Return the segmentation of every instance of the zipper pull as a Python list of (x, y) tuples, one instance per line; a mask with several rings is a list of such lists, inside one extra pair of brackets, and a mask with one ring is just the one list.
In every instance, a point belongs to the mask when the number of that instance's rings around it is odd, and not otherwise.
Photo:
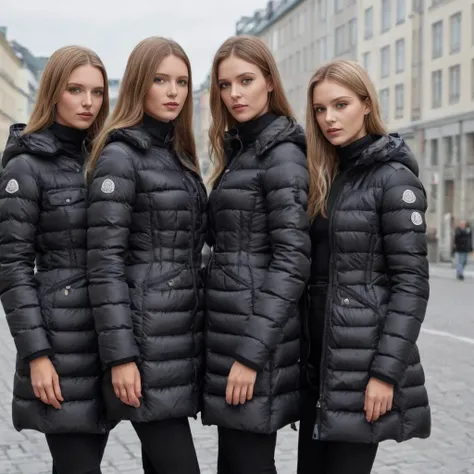
[(315, 440), (319, 440), (320, 438), (320, 417), (321, 405), (320, 400), (319, 398), (316, 404), (316, 420), (314, 426), (312, 439)]
[(71, 285), (70, 287), (69, 285), (65, 287), (64, 292), (65, 296), (68, 296), (69, 294), (70, 289), (71, 291)]

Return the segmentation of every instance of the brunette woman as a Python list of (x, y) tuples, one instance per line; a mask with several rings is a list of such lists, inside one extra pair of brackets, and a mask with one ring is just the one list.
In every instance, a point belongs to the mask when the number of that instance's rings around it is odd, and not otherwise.
[(388, 134), (382, 121), (376, 91), (363, 68), (355, 62), (337, 60), (319, 68), (311, 80), (308, 91), (307, 125), (308, 163), (310, 174), (309, 212), (311, 219), (312, 262), (309, 294), (310, 308), (305, 318), (304, 371), (309, 386), (303, 404), (299, 437), (298, 473), (345, 474), (370, 474), (379, 442), (390, 439), (400, 442), (414, 437), (425, 438), (430, 435), (430, 413), (424, 375), (416, 342), (426, 310), (429, 293), (425, 214), (426, 196), (418, 175), (418, 165), (411, 151), (400, 136)]
[(203, 318), (202, 306), (201, 253), (204, 241), (206, 222), (206, 191), (201, 179), (192, 130), (191, 68), (186, 54), (176, 42), (153, 36), (139, 43), (129, 57), (116, 106), (110, 120), (97, 140), (87, 168), (90, 181), (88, 217), (88, 260), (90, 295), (99, 342), (100, 356), (106, 371), (104, 390), (108, 416), (113, 420), (130, 420), (141, 441), (145, 456), (159, 473), (196, 474), (199, 469), (188, 420), (200, 410)]
[(45, 433), (57, 474), (98, 474), (110, 426), (106, 421), (101, 392), (101, 373), (96, 334), (88, 297), (86, 262), (87, 197), (83, 169), (89, 143), (97, 135), (108, 113), (108, 84), (105, 68), (96, 54), (86, 48), (72, 46), (61, 48), (52, 55), (43, 72), (36, 103), (28, 124), (13, 124), (2, 161), (4, 168), (0, 181), (0, 289), (1, 299), (17, 350), (16, 372), (14, 381), (13, 424), (17, 430), (32, 429)]
[(212, 123), (210, 131), (211, 146), (216, 163), (209, 208), (211, 257), (208, 269), (206, 292), (207, 349), (203, 423), (218, 426), (219, 447), (218, 474), (258, 474), (275, 472), (274, 456), (277, 431), (298, 419), (299, 383), (299, 302), (309, 275), (310, 263), (309, 222), (307, 215), (308, 170), (306, 165), (304, 132), (296, 122), (286, 98), (274, 58), (262, 40), (254, 37), (239, 36), (227, 40), (219, 49), (214, 59), (211, 75), (211, 105)]

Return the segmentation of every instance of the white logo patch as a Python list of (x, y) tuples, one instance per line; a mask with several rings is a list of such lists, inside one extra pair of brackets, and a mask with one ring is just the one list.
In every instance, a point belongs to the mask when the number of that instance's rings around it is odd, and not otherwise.
[(420, 213), (415, 211), (411, 215), (411, 220), (414, 225), (420, 225), (424, 222)]
[(101, 191), (107, 194), (113, 193), (115, 189), (115, 184), (112, 179), (107, 178), (107, 179), (104, 180), (101, 187)]
[(412, 191), (408, 189), (403, 192), (402, 199), (404, 202), (410, 204), (415, 202), (416, 201), (416, 197), (413, 191)]
[(17, 181), (18, 180), (12, 179), (7, 183), (7, 185), (5, 189), (8, 193), (12, 194), (16, 193), (19, 189), (19, 185)]

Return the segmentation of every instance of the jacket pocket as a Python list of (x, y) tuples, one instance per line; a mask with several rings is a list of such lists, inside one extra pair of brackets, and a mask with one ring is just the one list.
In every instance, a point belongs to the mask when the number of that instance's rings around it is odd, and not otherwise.
[(232, 271), (231, 271), (225, 267), (219, 267), (219, 271), (220, 270), (226, 275), (233, 280), (239, 283), (243, 286), (248, 289), (253, 289), (251, 283), (245, 280), (240, 276)]
[(179, 268), (162, 274), (157, 277), (150, 279), (146, 280), (146, 289), (149, 290), (160, 287), (164, 282), (170, 289), (175, 286), (177, 278), (186, 268)]
[[(367, 307), (371, 309), (378, 315), (380, 315), (380, 310), (376, 305), (360, 295), (355, 291), (350, 288), (344, 287), (339, 287), (338, 291), (344, 293), (348, 296), (352, 298), (360, 304)], [(345, 296), (342, 301), (344, 305), (350, 304), (350, 299)]]
[(86, 196), (87, 192), (85, 188), (67, 188), (61, 189), (49, 190), (47, 193), (48, 201), (50, 205), (55, 207), (60, 206), (68, 206), (86, 200)]

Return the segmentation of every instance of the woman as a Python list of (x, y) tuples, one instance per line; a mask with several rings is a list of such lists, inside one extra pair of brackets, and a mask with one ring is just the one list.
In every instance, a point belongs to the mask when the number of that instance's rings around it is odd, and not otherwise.
[(60, 48), (53, 54), (44, 69), (36, 103), (27, 126), (20, 124), (13, 125), (2, 159), (4, 168), (0, 181), (0, 289), (1, 299), (17, 350), (17, 360), (14, 384), (13, 423), (17, 430), (32, 429), (45, 433), (57, 474), (100, 474), (100, 465), (110, 426), (105, 420), (101, 391), (101, 369), (92, 314), (88, 300), (86, 261), (86, 224), (87, 210), (86, 187), (82, 171), (88, 143), (95, 137), (105, 121), (109, 107), (107, 74), (101, 61), (93, 51), (77, 46)]
[(354, 62), (337, 60), (319, 68), (311, 79), (308, 91), (307, 126), (308, 164), (310, 174), (309, 213), (312, 219), (311, 229), (312, 261), (309, 298), (310, 310), (305, 319), (306, 336), (304, 368), (310, 389), (303, 404), (299, 437), (298, 473), (313, 473), (315, 469), (324, 474), (367, 474), (371, 472), (379, 442), (389, 438), (400, 442), (414, 437), (427, 438), (430, 433), (430, 411), (418, 349), (415, 343), (425, 314), (429, 293), (425, 214), (426, 200), (424, 189), (418, 178), (418, 165), (407, 145), (396, 135), (388, 135), (382, 122), (376, 92), (363, 68)]
[(116, 106), (110, 120), (98, 138), (87, 166), (90, 179), (88, 218), (88, 264), (90, 292), (102, 363), (107, 370), (104, 385), (107, 412), (111, 420), (130, 420), (141, 441), (143, 450), (156, 472), (192, 474), (200, 473), (187, 417), (196, 415), (200, 409), (203, 317), (202, 308), (201, 252), (205, 237), (207, 196), (200, 175), (192, 129), (191, 68), (186, 54), (176, 42), (158, 37), (152, 37), (139, 42), (128, 60)]
[(298, 304), (309, 275), (309, 221), (306, 214), (308, 181), (303, 130), (295, 121), (284, 92), (274, 58), (262, 40), (254, 37), (239, 36), (228, 39), (217, 51), (212, 67), (210, 101), (212, 118), (210, 141), (216, 163), (209, 208), (211, 257), (208, 268), (206, 291), (207, 332), (206, 337), (207, 350), (203, 423), (218, 426), (219, 442), (218, 474), (255, 474), (275, 472), (274, 453), (278, 429), (297, 420), (299, 393), (299, 331)]

